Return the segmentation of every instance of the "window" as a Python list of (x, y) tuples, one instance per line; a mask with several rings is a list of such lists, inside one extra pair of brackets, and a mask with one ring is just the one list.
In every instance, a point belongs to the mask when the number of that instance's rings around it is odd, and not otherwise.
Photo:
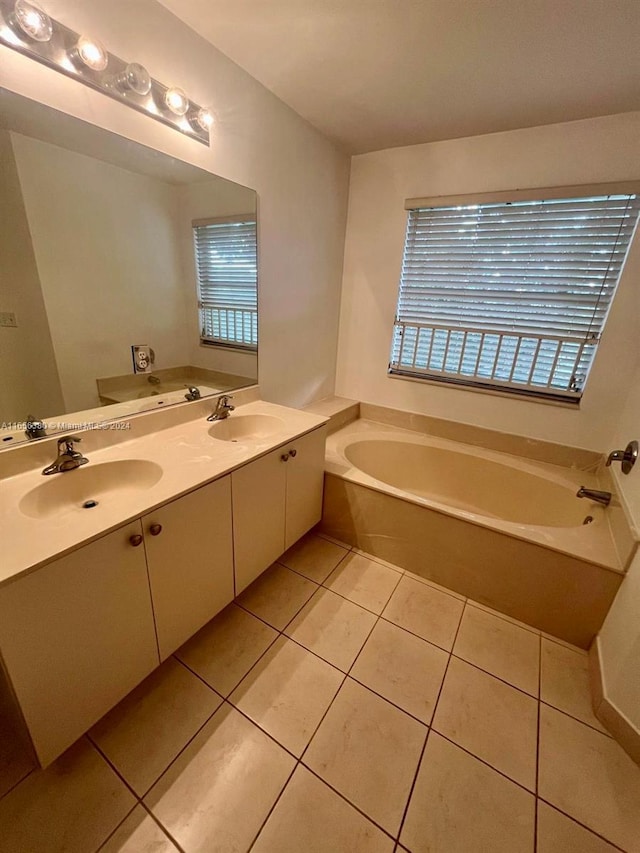
[(254, 215), (248, 215), (197, 221), (193, 223), (197, 276), (199, 316), (200, 320), (200, 338), (203, 343), (255, 350), (257, 346), (257, 257), (256, 220)]
[(599, 341), (638, 216), (640, 197), (630, 192), (567, 197), (568, 187), (553, 191), (532, 191), (548, 196), (542, 200), (527, 192), (472, 200), (440, 199), (407, 201), (409, 213), (389, 372), (393, 374), (579, 402)]

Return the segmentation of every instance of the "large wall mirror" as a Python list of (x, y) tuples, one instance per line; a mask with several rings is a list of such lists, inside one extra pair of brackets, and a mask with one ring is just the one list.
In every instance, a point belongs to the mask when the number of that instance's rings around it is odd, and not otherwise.
[(73, 426), (99, 422), (185, 401), (185, 394), (211, 395), (257, 382), (257, 335), (256, 192), (9, 92), (0, 90), (0, 449), (26, 440), (24, 425), (30, 416), (46, 421), (48, 435)]

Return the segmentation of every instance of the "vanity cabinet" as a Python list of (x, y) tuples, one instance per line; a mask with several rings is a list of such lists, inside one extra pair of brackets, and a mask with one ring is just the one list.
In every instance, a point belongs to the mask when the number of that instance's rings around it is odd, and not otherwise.
[(0, 647), (3, 666), (22, 713), (41, 765), (47, 766), (227, 604), (321, 518), (325, 429), (324, 425), (232, 471), (51, 562), (0, 587)]
[(60, 754), (153, 670), (159, 662), (144, 548), (131, 546), (132, 537), (142, 537), (142, 522), (135, 521), (39, 569), (0, 589), (0, 644), (3, 660), (40, 762), (44, 767)]
[(323, 426), (273, 451), (232, 473), (233, 530), (236, 594), (240, 593), (289, 547), (321, 519), (326, 430)]
[(225, 476), (174, 501), (143, 517), (142, 521), (160, 657), (163, 661), (234, 598), (234, 581), (231, 503), (231, 476)]

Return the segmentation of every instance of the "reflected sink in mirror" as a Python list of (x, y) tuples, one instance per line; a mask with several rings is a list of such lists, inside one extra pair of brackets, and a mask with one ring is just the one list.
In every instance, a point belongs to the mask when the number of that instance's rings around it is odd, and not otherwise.
[(282, 430), (285, 426), (285, 421), (277, 416), (261, 414), (237, 414), (215, 422), (209, 430), (209, 435), (216, 439), (233, 442), (245, 440), (249, 441), (267, 438)]
[(54, 475), (38, 485), (26, 494), (19, 503), (19, 509), (24, 515), (34, 518), (45, 518), (74, 511), (83, 512), (98, 511), (103, 502), (126, 499), (130, 494), (148, 489), (154, 485), (161, 479), (163, 471), (160, 465), (148, 460), (120, 460), (91, 465)]

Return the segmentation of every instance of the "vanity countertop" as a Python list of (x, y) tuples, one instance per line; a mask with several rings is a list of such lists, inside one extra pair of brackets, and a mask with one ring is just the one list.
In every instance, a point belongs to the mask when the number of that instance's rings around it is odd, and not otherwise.
[[(0, 586), (5, 584), (215, 479), (326, 423), (327, 417), (262, 401), (254, 401), (241, 406), (229, 418), (230, 422), (246, 415), (276, 418), (282, 422), (270, 421), (277, 428), (266, 436), (228, 441), (212, 437), (208, 430), (224, 427), (224, 421), (211, 424), (202, 417), (91, 452), (86, 451), (90, 463), (77, 469), (44, 477), (41, 467), (4, 478), (0, 483), (0, 539), (2, 546), (0, 565)], [(65, 502), (62, 509), (40, 517), (26, 514), (20, 505), (27, 494), (44, 485), (49, 489), (51, 482), (84, 474), (99, 465), (132, 460), (155, 463), (163, 470), (158, 481), (143, 489), (128, 488), (125, 465), (121, 490), (116, 486), (101, 495), (97, 507), (84, 509), (81, 502)]]

